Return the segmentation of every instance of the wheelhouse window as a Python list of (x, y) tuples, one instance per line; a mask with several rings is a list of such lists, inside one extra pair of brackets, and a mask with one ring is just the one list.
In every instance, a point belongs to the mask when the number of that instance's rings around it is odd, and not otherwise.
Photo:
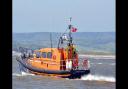
[(44, 58), (48, 57), (47, 56), (46, 52), (42, 52), (42, 57)]
[(47, 54), (47, 58), (52, 58), (52, 52), (48, 52)]
[(36, 52), (36, 57), (39, 58), (41, 57), (41, 53), (40, 52)]

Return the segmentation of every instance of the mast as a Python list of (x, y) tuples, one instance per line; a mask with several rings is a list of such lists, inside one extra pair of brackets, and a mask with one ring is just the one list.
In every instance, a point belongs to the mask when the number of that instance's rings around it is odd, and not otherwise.
[(73, 43), (72, 42), (71, 29), (72, 27), (71, 23), (72, 17), (70, 17), (69, 30), (69, 44)]
[[(72, 17), (70, 17), (68, 28), (66, 31), (69, 29), (69, 34), (68, 32), (69, 37), (68, 42), (69, 45), (72, 44), (72, 40), (71, 31), (72, 27), (71, 23)], [(63, 37), (62, 39), (63, 33), (62, 35), (59, 39), (58, 46), (59, 49), (60, 44), (63, 44)], [(65, 34), (65, 33), (64, 32), (64, 34)]]

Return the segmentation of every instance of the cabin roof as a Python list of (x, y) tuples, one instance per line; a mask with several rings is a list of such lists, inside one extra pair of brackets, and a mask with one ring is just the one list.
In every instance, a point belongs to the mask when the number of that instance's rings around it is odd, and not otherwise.
[(42, 52), (51, 52), (51, 50), (54, 51), (58, 51), (58, 48), (42, 48), (38, 50), (34, 50), (36, 51), (39, 52), (37, 51)]

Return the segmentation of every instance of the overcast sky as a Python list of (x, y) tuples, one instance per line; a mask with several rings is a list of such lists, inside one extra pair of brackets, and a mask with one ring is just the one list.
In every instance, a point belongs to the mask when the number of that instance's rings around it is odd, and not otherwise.
[(24, 32), (64, 32), (67, 28), (69, 17), (72, 17), (72, 25), (73, 25), (78, 28), (78, 32), (115, 32), (115, 0), (13, 0), (13, 32), (19, 32), (17, 33)]

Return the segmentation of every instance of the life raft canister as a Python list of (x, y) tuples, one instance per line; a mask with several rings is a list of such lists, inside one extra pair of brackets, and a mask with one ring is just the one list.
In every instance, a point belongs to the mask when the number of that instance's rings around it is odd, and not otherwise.
[(72, 69), (72, 61), (71, 60), (67, 60), (66, 63), (66, 69), (68, 70)]
[(69, 63), (68, 67), (70, 68), (68, 69), (72, 69), (72, 61), (70, 59)]

